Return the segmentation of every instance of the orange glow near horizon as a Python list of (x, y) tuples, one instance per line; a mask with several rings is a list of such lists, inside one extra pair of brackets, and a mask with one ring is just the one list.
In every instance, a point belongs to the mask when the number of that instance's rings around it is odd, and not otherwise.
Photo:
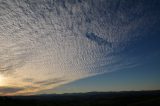
[(4, 86), (5, 84), (5, 77), (4, 76), (0, 74), (0, 86)]

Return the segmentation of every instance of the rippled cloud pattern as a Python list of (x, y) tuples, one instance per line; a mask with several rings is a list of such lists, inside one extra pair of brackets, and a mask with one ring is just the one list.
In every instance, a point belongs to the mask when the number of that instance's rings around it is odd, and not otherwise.
[[(149, 1), (138, 0), (140, 1), (116, 0), (0, 0), (0, 74), (13, 81), (8, 81), (7, 85), (4, 85), (4, 88), (0, 88), (0, 94), (29, 94), (33, 92), (35, 93), (44, 90), (51, 89), (56, 87), (82, 78), (114, 71), (126, 68), (134, 67), (141, 64), (142, 57), (143, 58), (152, 56), (150, 50), (156, 51), (157, 47), (153, 48), (149, 45), (156, 45), (156, 42), (150, 41), (150, 38), (155, 39), (159, 38), (156, 33), (159, 33), (159, 27), (153, 28), (160, 24), (160, 4), (158, 0)], [(143, 49), (146, 51), (142, 53)]]

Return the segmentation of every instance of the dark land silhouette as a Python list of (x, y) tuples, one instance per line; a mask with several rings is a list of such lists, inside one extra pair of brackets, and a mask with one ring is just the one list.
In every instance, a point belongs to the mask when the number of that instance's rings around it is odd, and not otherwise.
[(60, 94), (38, 95), (34, 96), (1, 96), (0, 99), (0, 106), (160, 106), (160, 90), (155, 90), (157, 91), (134, 91), (116, 92), (92, 92), (84, 93)]

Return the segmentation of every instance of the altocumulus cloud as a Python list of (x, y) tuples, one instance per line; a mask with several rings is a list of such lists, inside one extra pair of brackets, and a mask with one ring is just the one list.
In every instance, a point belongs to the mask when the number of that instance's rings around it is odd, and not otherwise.
[[(66, 83), (90, 76), (105, 73), (135, 66), (139, 64), (139, 59), (142, 55), (137, 52), (144, 48), (140, 46), (137, 50), (133, 45), (137, 43), (141, 44), (146, 37), (150, 36), (148, 32), (150, 30), (159, 22), (159, 0), (147, 1), (142, 0), (138, 1), (104, 0), (31, 0), (0, 0), (0, 73), (9, 78), (7, 79), (15, 79), (11, 82), (7, 84), (10, 86), (15, 85), (19, 87), (26, 87), (26, 89), (0, 88), (0, 92), (4, 93), (9, 92), (17, 94), (19, 93), (36, 92), (53, 88)], [(26, 86), (30, 86), (37, 89), (28, 91)]]

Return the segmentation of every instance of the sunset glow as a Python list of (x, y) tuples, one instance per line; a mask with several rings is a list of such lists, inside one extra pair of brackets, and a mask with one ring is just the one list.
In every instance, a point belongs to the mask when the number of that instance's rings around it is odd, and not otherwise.
[(6, 78), (2, 75), (0, 75), (0, 86), (4, 86), (6, 84), (5, 79)]

